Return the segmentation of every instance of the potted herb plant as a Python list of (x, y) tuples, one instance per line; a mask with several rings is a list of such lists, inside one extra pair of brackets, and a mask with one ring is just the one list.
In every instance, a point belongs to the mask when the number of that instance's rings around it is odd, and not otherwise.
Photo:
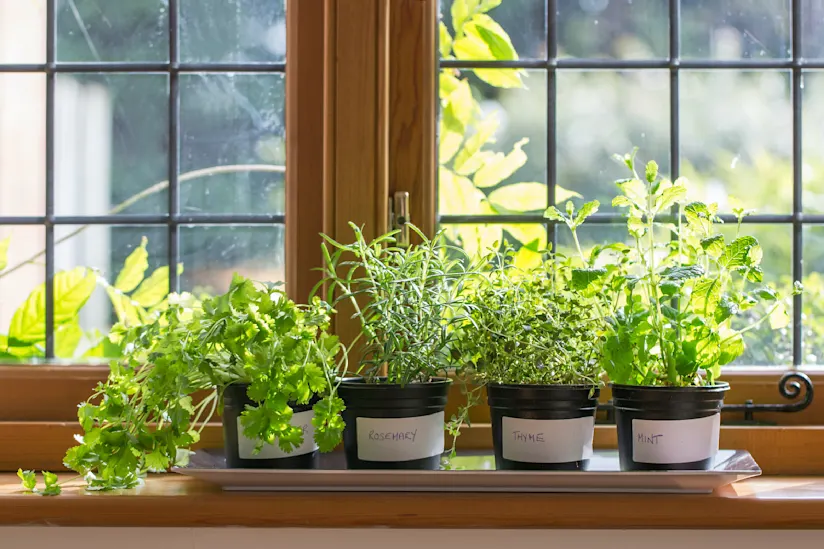
[(319, 450), (330, 451), (341, 441), (343, 404), (336, 392), (336, 358), (341, 348), (336, 337), (326, 333), (332, 311), (330, 306), (316, 298), (309, 307), (297, 305), (275, 286), (259, 284), (235, 275), (228, 293), (196, 304), (171, 297), (169, 306), (153, 323), (113, 332), (125, 350), (125, 359), (113, 362), (108, 379), (99, 385), (90, 399), (79, 406), (78, 414), (84, 435), (77, 437), (80, 444), (68, 450), (64, 464), (85, 476), (91, 489), (129, 488), (137, 485), (147, 471), (161, 471), (187, 460), (190, 447), (197, 442), (206, 423), (222, 408), (227, 466), (231, 468), (312, 468)]
[(351, 244), (341, 244), (327, 237), (323, 249), (326, 262), (325, 279), (329, 293), (338, 293), (337, 303), (348, 302), (361, 326), (356, 343), (360, 344), (359, 378), (342, 380), (338, 392), (345, 404), (344, 446), (348, 467), (352, 469), (438, 469), (444, 448), (444, 411), (451, 382), (446, 371), (454, 366), (452, 350), (455, 334), (454, 326), (462, 321), (465, 315), (460, 295), (466, 278), (467, 266), (462, 250), (448, 245), (440, 233), (430, 240), (413, 226), (409, 226), (422, 243), (406, 247), (396, 245), (394, 231), (367, 242), (359, 228), (350, 222), (356, 240)]
[[(494, 252), (485, 258), (486, 270), (476, 277), (468, 296), (470, 322), (461, 329), (456, 347), (472, 369), (472, 378), (486, 385), (491, 417), (496, 469), (586, 470), (591, 454), (601, 370), (598, 346), (594, 344), (600, 335), (603, 320), (594, 306), (593, 298), (576, 289), (580, 281), (569, 276), (569, 262), (556, 257), (535, 269), (521, 270), (512, 262), (513, 250), (507, 249), (503, 252)], [(578, 221), (582, 223), (588, 212), (582, 211)]]
[[(719, 444), (720, 412), (728, 384), (719, 380), (721, 367), (732, 362), (745, 351), (744, 333), (768, 321), (773, 328), (785, 327), (789, 320), (781, 298), (774, 289), (763, 283), (762, 250), (755, 238), (741, 233), (742, 221), (747, 212), (736, 209), (737, 225), (728, 237), (718, 230), (717, 205), (688, 201), (687, 181), (681, 178), (674, 182), (661, 178), (656, 162), (646, 164), (643, 177), (637, 175), (634, 152), (616, 158), (628, 168), (632, 177), (616, 182), (621, 192), (612, 205), (626, 209), (629, 244), (613, 244), (620, 260), (606, 268), (597, 268), (591, 261), (587, 268), (590, 289), (605, 297), (607, 326), (603, 340), (603, 365), (612, 383), (621, 467), (625, 470), (707, 469), (711, 466)], [(794, 291), (801, 291), (799, 282)]]

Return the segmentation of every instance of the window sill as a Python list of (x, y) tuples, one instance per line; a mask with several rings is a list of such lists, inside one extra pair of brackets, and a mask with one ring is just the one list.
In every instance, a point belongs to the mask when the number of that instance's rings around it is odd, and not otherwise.
[(153, 476), (141, 488), (116, 494), (85, 492), (78, 482), (68, 485), (61, 496), (48, 498), (19, 493), (19, 480), (12, 474), (0, 475), (0, 525), (14, 525), (180, 527), (226, 526), (277, 527), (513, 528), (697, 528), (754, 529), (777, 528), (824, 528), (824, 477), (765, 477), (741, 482), (710, 495), (557, 494), (365, 493), (225, 493), (201, 481), (176, 475)]

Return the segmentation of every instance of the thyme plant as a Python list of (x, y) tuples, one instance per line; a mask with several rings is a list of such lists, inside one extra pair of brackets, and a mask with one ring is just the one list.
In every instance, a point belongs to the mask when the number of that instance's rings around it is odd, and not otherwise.
[(513, 263), (515, 251), (508, 247), (504, 252), (493, 252), (485, 257), (486, 271), (477, 276), (468, 298), (471, 321), (461, 330), (457, 346), (461, 355), (472, 368), (475, 379), (487, 383), (554, 385), (598, 385), (601, 373), (599, 349), (596, 343), (603, 329), (603, 321), (593, 306), (593, 299), (574, 289), (560, 258), (553, 258), (536, 269), (522, 270)]

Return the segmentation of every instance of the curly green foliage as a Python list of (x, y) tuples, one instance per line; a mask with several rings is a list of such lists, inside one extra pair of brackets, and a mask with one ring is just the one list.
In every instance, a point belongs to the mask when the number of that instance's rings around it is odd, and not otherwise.
[[(736, 209), (738, 234), (729, 243), (715, 227), (719, 222), (716, 205), (688, 201), (687, 180), (680, 178), (674, 182), (661, 177), (656, 162), (648, 162), (642, 176), (637, 175), (634, 152), (615, 158), (629, 169), (632, 177), (616, 182), (621, 192), (613, 201), (613, 206), (626, 208), (628, 236), (633, 245), (612, 244), (620, 259), (587, 282), (587, 289), (604, 297), (609, 325), (603, 344), (604, 367), (612, 382), (621, 384), (682, 386), (714, 384), (720, 374), (721, 366), (732, 362), (746, 350), (743, 334), (768, 322), (771, 329), (783, 328), (789, 321), (783, 299), (774, 288), (763, 284), (762, 249), (754, 237), (740, 234), (743, 218), (751, 212)], [(797, 282), (790, 293), (801, 292), (801, 284)], [(594, 272), (594, 259), (588, 259), (589, 271)], [(660, 222), (663, 217), (669, 217), (669, 223)]]
[(503, 253), (494, 253), (486, 257), (488, 271), (480, 275), (468, 298), (469, 309), (472, 322), (461, 329), (457, 347), (461, 355), (473, 368), (477, 379), (486, 382), (514, 384), (598, 384), (601, 371), (597, 341), (603, 329), (603, 322), (593, 304), (593, 298), (571, 288), (568, 278), (553, 260), (534, 270), (522, 271), (512, 264), (513, 251), (509, 249)]
[(413, 226), (409, 226), (421, 240), (420, 244), (405, 247), (395, 246), (394, 231), (367, 242), (359, 228), (350, 223), (355, 235), (354, 244), (341, 244), (324, 235), (325, 272), (330, 294), (338, 292), (337, 302), (350, 301), (361, 324), (362, 356), (359, 370), (369, 382), (378, 382), (382, 366), (386, 366), (386, 382), (404, 384), (427, 381), (454, 366), (451, 348), (455, 335), (454, 326), (464, 321), (465, 314), (461, 295), (467, 274), (466, 254), (461, 249), (448, 245), (440, 233), (430, 240)]
[[(112, 334), (125, 350), (126, 358), (112, 363), (107, 381), (99, 384), (91, 398), (79, 407), (78, 416), (84, 432), (79, 445), (68, 450), (64, 464), (85, 476), (90, 489), (128, 488), (137, 485), (147, 472), (165, 470), (172, 465), (186, 463), (189, 448), (199, 440), (200, 433), (218, 408), (224, 388), (233, 383), (249, 383), (248, 395), (255, 404), (243, 411), (241, 419), (246, 436), (258, 441), (257, 451), (266, 443), (276, 443), (287, 452), (302, 443), (302, 430), (291, 425), (292, 403), (306, 404), (315, 395), (322, 397), (314, 407), (316, 441), (323, 452), (332, 450), (340, 440), (344, 424), (340, 416), (344, 403), (336, 396), (336, 355), (341, 351), (337, 338), (326, 333), (330, 320), (331, 306), (317, 299), (308, 307), (298, 306), (275, 287), (257, 284), (236, 275), (227, 294), (203, 301), (201, 309), (172, 299), (169, 307), (154, 323), (120, 330)], [(193, 394), (205, 390), (209, 395), (195, 404)]]

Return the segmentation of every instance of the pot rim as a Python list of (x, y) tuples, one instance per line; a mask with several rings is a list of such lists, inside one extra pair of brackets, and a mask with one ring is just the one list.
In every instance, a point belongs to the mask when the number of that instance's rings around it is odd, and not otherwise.
[[(426, 382), (413, 382), (405, 384), (393, 383), (367, 383), (366, 378), (362, 377), (356, 377), (342, 378), (340, 381), (340, 386), (350, 388), (360, 387), (394, 389), (416, 388), (435, 387), (452, 384), (454, 380), (444, 377), (435, 377)], [(376, 379), (386, 379), (386, 377), (380, 377)]]
[(669, 392), (683, 393), (690, 392), (702, 393), (711, 392), (720, 392), (730, 390), (730, 383), (723, 381), (717, 381), (711, 385), (678, 387), (672, 386), (642, 385), (617, 384), (611, 383), (609, 385), (610, 389), (615, 390), (615, 389), (628, 391), (635, 390), (666, 393)]
[(485, 385), (489, 387), (508, 389), (525, 389), (542, 390), (555, 391), (578, 390), (589, 390), (593, 389), (600, 390), (603, 386), (595, 384), (590, 385), (586, 384), (522, 384), (506, 383), (490, 382)]

